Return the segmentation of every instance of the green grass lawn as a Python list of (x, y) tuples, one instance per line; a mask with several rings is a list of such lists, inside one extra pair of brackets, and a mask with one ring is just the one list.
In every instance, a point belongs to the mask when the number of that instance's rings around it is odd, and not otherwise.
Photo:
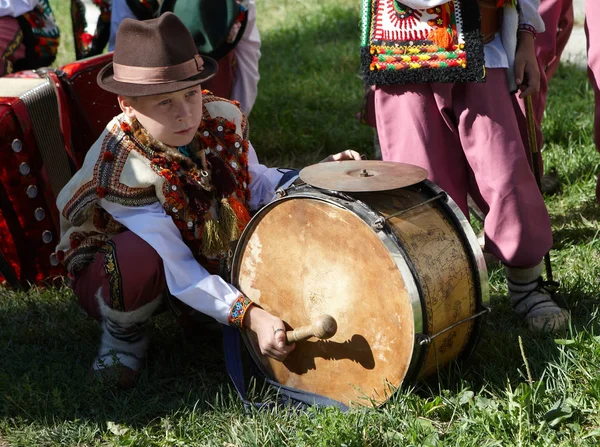
[[(502, 270), (490, 271), (493, 311), (485, 322), (481, 341), (467, 363), (451, 365), (432, 380), (399, 391), (381, 408), (357, 408), (343, 414), (333, 409), (314, 409), (304, 412), (276, 410), (245, 413), (226, 377), (219, 334), (207, 331), (189, 335), (167, 314), (156, 319), (146, 369), (137, 388), (122, 393), (99, 385), (87, 375), (98, 345), (99, 327), (82, 313), (70, 290), (35, 290), (22, 294), (0, 289), (0, 446), (291, 446), (595, 446), (600, 444), (600, 240), (598, 236), (600, 211), (594, 200), (595, 177), (600, 161), (592, 140), (592, 93), (583, 70), (563, 65), (551, 83), (544, 132), (546, 138), (545, 169), (556, 168), (561, 178), (562, 192), (546, 199), (553, 223), (555, 241), (552, 257), (556, 279), (561, 282), (560, 291), (573, 316), (569, 330), (555, 338), (528, 332), (509, 308)], [(263, 40), (259, 96), (251, 117), (251, 138), (262, 159), (273, 165), (301, 166), (348, 147), (371, 155), (373, 133), (354, 118), (360, 106), (362, 83), (358, 76), (359, 2), (349, 4), (325, 0), (259, 0), (258, 21)], [(68, 1), (53, 0), (63, 32), (63, 42), (68, 43)], [(72, 59), (72, 44), (60, 54), (57, 66)]]

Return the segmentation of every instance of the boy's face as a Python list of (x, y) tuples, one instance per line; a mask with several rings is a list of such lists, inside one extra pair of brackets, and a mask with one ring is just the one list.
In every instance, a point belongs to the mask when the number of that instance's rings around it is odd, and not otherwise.
[(186, 145), (191, 142), (202, 119), (202, 94), (200, 85), (183, 90), (166, 94), (132, 98), (120, 96), (118, 98), (120, 107), (128, 118), (136, 118), (152, 136), (162, 143), (173, 147)]

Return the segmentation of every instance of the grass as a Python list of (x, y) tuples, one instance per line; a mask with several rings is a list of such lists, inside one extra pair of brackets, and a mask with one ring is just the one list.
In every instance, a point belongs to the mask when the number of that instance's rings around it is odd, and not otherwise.
[[(156, 319), (146, 369), (137, 388), (119, 393), (90, 379), (87, 371), (94, 357), (99, 334), (98, 326), (83, 314), (69, 289), (33, 290), (25, 294), (0, 289), (0, 446), (282, 446), (439, 446), (594, 446), (600, 444), (600, 282), (600, 240), (598, 236), (600, 209), (594, 202), (595, 178), (600, 161), (592, 140), (592, 94), (584, 71), (563, 65), (551, 83), (544, 133), (546, 138), (545, 169), (557, 168), (563, 191), (547, 199), (556, 240), (552, 254), (555, 277), (562, 282), (560, 291), (573, 316), (570, 329), (556, 338), (532, 334), (522, 327), (508, 305), (502, 271), (490, 271), (493, 311), (485, 322), (481, 343), (466, 363), (452, 365), (430, 380), (397, 392), (381, 409), (357, 408), (343, 414), (333, 409), (311, 409), (303, 413), (278, 409), (245, 413), (226, 377), (219, 334), (208, 332), (187, 333), (167, 314)], [(263, 40), (259, 97), (251, 117), (251, 136), (260, 156), (270, 164), (301, 166), (348, 147), (371, 154), (372, 131), (360, 125), (354, 115), (359, 110), (362, 87), (358, 74), (358, 4), (344, 4), (330, 0), (261, 0), (258, 4), (258, 18)], [(64, 36), (68, 34), (68, 1), (53, 1)], [(73, 59), (66, 45), (57, 65)]]

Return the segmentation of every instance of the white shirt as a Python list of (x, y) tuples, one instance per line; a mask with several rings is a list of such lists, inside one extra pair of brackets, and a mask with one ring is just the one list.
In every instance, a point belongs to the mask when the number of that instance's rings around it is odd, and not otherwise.
[(17, 17), (22, 15), (33, 10), (37, 3), (37, 0), (0, 0), (0, 17), (7, 17), (5, 16)]
[[(195, 309), (214, 318), (222, 324), (227, 324), (231, 306), (241, 294), (237, 289), (217, 275), (212, 275), (196, 261), (191, 251), (183, 241), (180, 233), (170, 216), (166, 213), (160, 203), (139, 207), (124, 206), (102, 199), (99, 204), (117, 221), (125, 226), (155, 249), (163, 261), (167, 285), (169, 292), (186, 304)], [(251, 194), (250, 209), (255, 209), (271, 201), (274, 197), (276, 187), (283, 174), (276, 168), (269, 168), (259, 163), (254, 149), (250, 144), (248, 157), (251, 182), (249, 186)]]
[(495, 36), (493, 40), (484, 46), (484, 50), (485, 68), (508, 68), (509, 66), (508, 57), (503, 44), (501, 35), (498, 31)]

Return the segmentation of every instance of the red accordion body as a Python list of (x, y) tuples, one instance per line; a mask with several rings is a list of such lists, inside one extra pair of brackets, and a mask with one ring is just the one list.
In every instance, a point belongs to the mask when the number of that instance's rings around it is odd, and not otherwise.
[(56, 195), (81, 164), (87, 151), (113, 116), (119, 112), (116, 96), (99, 88), (96, 82), (97, 72), (113, 58), (111, 53), (68, 64), (60, 69), (20, 72), (0, 79), (0, 223), (0, 282), (5, 281), (14, 287), (26, 288), (32, 284), (45, 284), (67, 273), (54, 252), (60, 233), (58, 212), (55, 205)]

